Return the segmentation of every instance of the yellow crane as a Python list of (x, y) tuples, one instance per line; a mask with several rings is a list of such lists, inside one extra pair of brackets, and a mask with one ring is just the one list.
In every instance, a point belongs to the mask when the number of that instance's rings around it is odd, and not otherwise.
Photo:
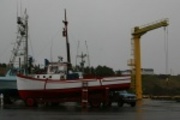
[(133, 51), (133, 55), (134, 59), (131, 60), (129, 64), (130, 65), (132, 66), (135, 76), (135, 80), (131, 82), (134, 84), (134, 88), (137, 96), (137, 99), (142, 99), (142, 88), (141, 71), (141, 52), (140, 54), (141, 49), (140, 44), (140, 40), (141, 36), (148, 32), (149, 31), (162, 27), (165, 27), (169, 25), (168, 20), (169, 19), (161, 19), (163, 20), (156, 21), (150, 24), (145, 25), (141, 26), (138, 26), (134, 27), (132, 34), (132, 39), (133, 45), (132, 43)]

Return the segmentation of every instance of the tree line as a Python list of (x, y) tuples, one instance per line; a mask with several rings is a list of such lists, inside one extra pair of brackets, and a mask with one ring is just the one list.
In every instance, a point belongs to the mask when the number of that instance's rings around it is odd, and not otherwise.
[(120, 70), (116, 71), (112, 70), (114, 69), (106, 66), (97, 65), (99, 66), (95, 67), (92, 66), (90, 67), (85, 67), (83, 68), (79, 66), (76, 66), (74, 70), (75, 71), (81, 71), (86, 75), (87, 74), (91, 74), (95, 76), (103, 77), (107, 76), (120, 75), (121, 75), (121, 74)]
[[(121, 71), (120, 70), (114, 71), (113, 68), (111, 68), (107, 66), (103, 65), (105, 66), (98, 65), (97, 67), (93, 67), (93, 66), (90, 67), (86, 66), (88, 67), (74, 66), (72, 69), (72, 71), (76, 71), (83, 72), (86, 76), (86, 74), (90, 74), (96, 76), (102, 77), (106, 76), (121, 75)], [(0, 63), (0, 67), (3, 68), (7, 68), (7, 64), (3, 63)], [(43, 69), (42, 69), (37, 65), (36, 67), (35, 65), (35, 70), (38, 71), (43, 71)]]
[(0, 67), (2, 68), (6, 68), (7, 66), (8, 65), (4, 63), (0, 63)]

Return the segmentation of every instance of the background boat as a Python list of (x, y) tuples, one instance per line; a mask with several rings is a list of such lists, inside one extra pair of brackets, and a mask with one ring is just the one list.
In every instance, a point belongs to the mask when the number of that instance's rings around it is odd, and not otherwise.
[(19, 98), (19, 95), (17, 89), (17, 85), (16, 74), (22, 72), (24, 73), (27, 72), (28, 54), (28, 16), (25, 9), (24, 15), (19, 17), (18, 15), (17, 18), (17, 27), (18, 29), (17, 34), (17, 38), (14, 44), (13, 51), (12, 49), (12, 54), (9, 61), (7, 69), (8, 69), (7, 72), (5, 76), (0, 77), (0, 94), (3, 94), (4, 96), (5, 103), (11, 103), (15, 101), (15, 100)]

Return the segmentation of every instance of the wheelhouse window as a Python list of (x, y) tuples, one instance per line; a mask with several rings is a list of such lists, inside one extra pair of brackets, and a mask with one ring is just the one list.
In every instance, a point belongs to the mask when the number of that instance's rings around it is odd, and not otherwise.
[(50, 66), (50, 72), (55, 73), (58, 71), (58, 66)]

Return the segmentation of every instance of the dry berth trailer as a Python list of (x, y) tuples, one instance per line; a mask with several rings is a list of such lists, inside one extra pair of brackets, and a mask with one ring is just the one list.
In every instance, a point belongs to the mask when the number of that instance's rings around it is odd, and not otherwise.
[[(102, 104), (105, 108), (106, 107), (110, 106), (112, 102), (117, 102), (119, 106), (119, 103), (123, 102), (120, 97), (117, 97), (117, 94), (111, 94), (118, 91), (125, 90), (129, 89), (129, 83), (125, 84), (119, 88), (118, 86), (116, 87), (102, 87), (104, 86), (98, 87), (88, 87), (88, 82), (83, 82), (82, 84), (82, 88), (76, 89), (77, 90), (71, 89), (62, 92), (56, 90), (56, 92), (52, 90), (47, 90), (49, 91), (44, 90), (43, 92), (41, 91), (40, 90), (38, 95), (38, 90), (35, 97), (32, 93), (32, 96), (30, 97), (26, 97), (28, 98), (24, 99), (27, 106), (31, 107), (35, 106), (39, 104), (49, 104), (47, 103), (53, 104), (57, 104), (67, 102), (74, 102), (81, 103), (82, 107), (88, 107), (89, 105), (92, 107), (97, 108), (101, 106)], [(44, 93), (44, 95), (41, 94)], [(45, 96), (47, 95), (48, 97)], [(37, 97), (38, 96), (40, 97)]]

